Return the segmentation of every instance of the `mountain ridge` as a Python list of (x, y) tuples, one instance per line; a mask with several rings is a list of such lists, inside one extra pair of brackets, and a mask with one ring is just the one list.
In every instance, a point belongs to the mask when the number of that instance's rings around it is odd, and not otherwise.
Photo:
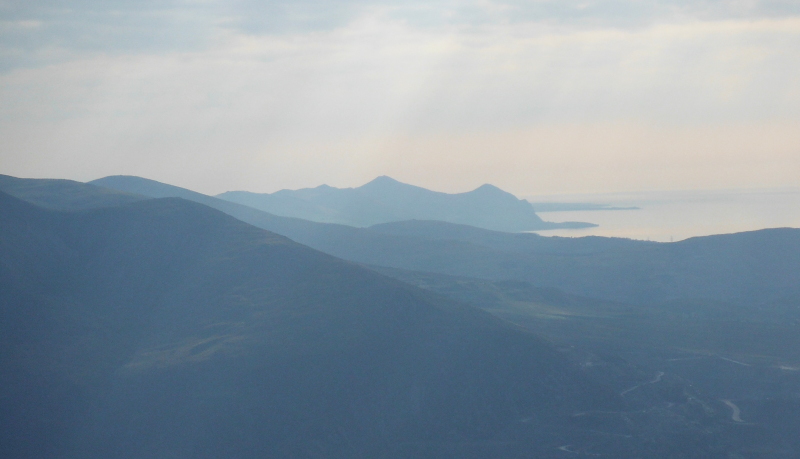
[[(519, 280), (529, 282), (538, 287), (554, 287), (573, 294), (632, 303), (665, 302), (688, 295), (692, 298), (743, 302), (755, 306), (762, 302), (797, 297), (800, 293), (796, 252), (800, 254), (800, 229), (758, 231), (751, 234), (697, 238), (677, 243), (661, 243), (597, 237), (573, 238), (545, 237), (528, 233), (504, 233), (442, 222), (402, 222), (379, 225), (371, 229), (319, 223), (271, 215), (255, 209), (140, 178), (128, 178), (153, 187), (149, 194), (162, 196), (166, 191), (205, 203), (249, 223), (274, 232), (338, 257), (361, 263), (409, 270), (496, 280)], [(133, 191), (123, 183), (105, 183), (123, 191)], [(766, 244), (767, 251), (755, 250), (760, 245)]]
[(46, 208), (68, 210), (90, 209), (101, 206), (114, 206), (149, 198), (147, 196), (139, 195), (63, 179), (26, 179), (0, 174), (0, 189), (12, 195), (24, 195), (27, 201)]
[(231, 191), (219, 194), (218, 198), (245, 205), (278, 215), (296, 217), (319, 222), (347, 224), (351, 226), (364, 227), (382, 223), (414, 219), (437, 220), (474, 226), (489, 229), (515, 232), (541, 229), (576, 228), (596, 225), (575, 222), (559, 223), (543, 222), (529, 203), (493, 185), (485, 184), (473, 190), (461, 193), (443, 193), (400, 182), (388, 176), (380, 176), (365, 184), (354, 188), (337, 188), (326, 185), (296, 190), (281, 190), (274, 193), (254, 193), (243, 191)]

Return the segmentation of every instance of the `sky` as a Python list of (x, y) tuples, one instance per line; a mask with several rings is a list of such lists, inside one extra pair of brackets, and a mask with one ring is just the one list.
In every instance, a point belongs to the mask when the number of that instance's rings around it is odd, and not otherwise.
[(520, 196), (658, 190), (744, 189), (800, 187), (800, 0), (609, 0), (343, 1), (167, 0), (158, 1), (80, 0), (0, 1), (0, 173), (24, 177), (55, 177), (86, 181), (114, 174), (138, 175), (212, 194), (234, 189), (267, 192), (327, 184), (341, 187), (358, 186), (381, 174), (439, 191), (463, 192), (489, 182)]

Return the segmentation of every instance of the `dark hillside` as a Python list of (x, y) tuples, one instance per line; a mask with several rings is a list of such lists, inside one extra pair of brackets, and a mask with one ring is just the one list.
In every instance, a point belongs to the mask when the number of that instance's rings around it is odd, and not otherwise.
[[(0, 193), (0, 204), (2, 379), (0, 456), (7, 457), (464, 457), (557, 457), (559, 445), (579, 444), (620, 457), (635, 457), (641, 452), (686, 451), (679, 438), (691, 438), (709, 458), (723, 440), (710, 436), (716, 421), (701, 411), (699, 402), (685, 399), (672, 414), (652, 412), (637, 427), (609, 426), (623, 441), (571, 420), (575, 412), (624, 409), (630, 402), (597, 382), (545, 342), (476, 309), (460, 305), (248, 225), (206, 207), (177, 199), (157, 199), (117, 207), (71, 213), (46, 211)], [(711, 428), (706, 432), (691, 426), (698, 420)], [(678, 422), (662, 427), (664, 415)], [(642, 403), (661, 403), (657, 396)]]
[(70, 180), (56, 179), (24, 179), (0, 174), (0, 190), (11, 195), (43, 207), (54, 209), (71, 210), (86, 209), (119, 205), (138, 201), (149, 198), (148, 196), (138, 195)]
[[(639, 381), (654, 381), (660, 375), (673, 375), (688, 381), (708, 398), (728, 406), (728, 412), (736, 426), (736, 439), (742, 448), (737, 457), (796, 458), (800, 453), (800, 414), (797, 395), (800, 391), (800, 306), (799, 300), (765, 304), (739, 304), (707, 300), (677, 301), (654, 305), (628, 305), (574, 296), (552, 289), (541, 289), (520, 281), (491, 281), (375, 267), (386, 274), (419, 286), (480, 307), (548, 338), (575, 352), (589, 349), (594, 355), (606, 356), (606, 361), (600, 365), (590, 357), (580, 357), (588, 370), (617, 388), (619, 372), (608, 371), (608, 367), (623, 362), (635, 363), (645, 373)], [(644, 388), (632, 385), (636, 390), (624, 389), (625, 397)]]

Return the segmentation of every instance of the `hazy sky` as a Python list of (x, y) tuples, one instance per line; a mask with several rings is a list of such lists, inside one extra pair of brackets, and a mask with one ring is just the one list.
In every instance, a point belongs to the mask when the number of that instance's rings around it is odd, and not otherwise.
[(29, 177), (64, 177), (83, 181), (113, 174), (139, 175), (211, 193), (234, 189), (264, 191), (320, 185), (357, 186), (381, 175), (443, 191), (466, 191), (488, 181), (519, 195), (640, 190), (800, 186), (800, 1), (573, 0), (491, 1), (228, 1), (0, 0), (0, 173)]

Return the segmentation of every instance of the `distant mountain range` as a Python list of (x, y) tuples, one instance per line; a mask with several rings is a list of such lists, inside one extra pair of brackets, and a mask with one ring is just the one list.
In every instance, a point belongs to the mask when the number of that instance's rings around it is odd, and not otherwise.
[(546, 237), (529, 233), (508, 233), (437, 221), (404, 221), (359, 228), (277, 216), (245, 206), (169, 185), (137, 177), (113, 176), (90, 183), (126, 193), (137, 193), (153, 197), (181, 197), (211, 206), (254, 225), (286, 236), (296, 241), (341, 258), (372, 265), (496, 280), (523, 280), (540, 287), (554, 287), (579, 295), (640, 304), (692, 298), (745, 302), (757, 309), (761, 303), (789, 298), (800, 298), (800, 229), (773, 229), (735, 234), (693, 238), (675, 243), (659, 243), (616, 238), (592, 237), (572, 238)]
[(61, 179), (24, 179), (0, 174), (0, 190), (42, 207), (61, 210), (75, 210), (114, 206), (138, 201), (150, 198), (145, 195), (124, 192), (110, 188)]
[(381, 176), (358, 188), (336, 188), (325, 185), (314, 188), (294, 190), (283, 190), (269, 194), (254, 193), (245, 191), (229, 191), (216, 197), (281, 216), (294, 217), (318, 222), (342, 224), (359, 227), (366, 227), (381, 223), (409, 220), (435, 220), (468, 225), (483, 228), (511, 232), (563, 228), (580, 228), (596, 226), (590, 223), (574, 222), (558, 223), (546, 222), (537, 216), (531, 204), (492, 185), (486, 184), (470, 192), (451, 194), (433, 191), (400, 182), (386, 176)]

